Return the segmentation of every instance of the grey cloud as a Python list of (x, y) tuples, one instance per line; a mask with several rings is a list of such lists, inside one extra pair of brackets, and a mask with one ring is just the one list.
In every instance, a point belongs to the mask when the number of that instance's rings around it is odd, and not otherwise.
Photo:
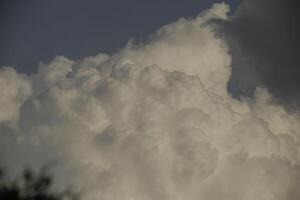
[(299, 2), (295, 0), (242, 0), (235, 14), (229, 20), (221, 21), (221, 31), (225, 36), (230, 48), (230, 52), (232, 56), (232, 75), (229, 84), (229, 89), (232, 94), (237, 97), (244, 96), (251, 96), (257, 86), (265, 86), (275, 97), (276, 101), (281, 103), (288, 108), (298, 107), (300, 104), (300, 94), (299, 96), (300, 81), (299, 77), (300, 73), (300, 61), (299, 57), (300, 47), (300, 27)]

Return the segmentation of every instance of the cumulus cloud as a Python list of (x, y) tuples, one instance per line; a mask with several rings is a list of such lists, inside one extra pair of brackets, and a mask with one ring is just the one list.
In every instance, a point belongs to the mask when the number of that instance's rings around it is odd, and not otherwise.
[(90, 200), (98, 199), (109, 200), (115, 199), (134, 200), (194, 200), (198, 199), (221, 200), (295, 200), (300, 198), (297, 188), (300, 180), (299, 161), (299, 117), (295, 114), (288, 114), (282, 106), (274, 103), (273, 97), (265, 88), (257, 88), (253, 98), (235, 99), (226, 91), (231, 72), (231, 56), (225, 41), (217, 37), (215, 25), (208, 22), (215, 19), (226, 20), (229, 7), (225, 4), (215, 4), (211, 9), (204, 12), (194, 19), (181, 19), (158, 30), (144, 43), (131, 42), (125, 47), (114, 55), (100, 54), (77, 61), (72, 61), (60, 56), (47, 64), (42, 64), (37, 73), (29, 77), (17, 73), (10, 68), (3, 69), (0, 78), (5, 84), (1, 94), (5, 96), (3, 103), (13, 108), (1, 108), (1, 163), (15, 172), (26, 164), (38, 168), (49, 162), (54, 162), (55, 175), (59, 185), (74, 184), (82, 193), (84, 198)]
[(1, 89), (0, 104), (0, 121), (15, 121), (18, 119), (19, 113), (19, 109), (21, 106), (25, 101), (31, 94), (31, 83), (29, 79), (29, 78), (24, 75), (18, 74), (13, 68), (7, 67), (5, 67), (0, 69), (0, 85)]

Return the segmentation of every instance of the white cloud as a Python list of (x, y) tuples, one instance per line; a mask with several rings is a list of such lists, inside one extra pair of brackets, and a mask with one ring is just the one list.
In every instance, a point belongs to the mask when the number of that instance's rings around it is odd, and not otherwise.
[[(296, 187), (299, 183), (299, 119), (297, 115), (288, 114), (281, 106), (269, 103), (273, 98), (264, 88), (257, 89), (255, 98), (238, 101), (230, 96), (226, 89), (230, 74), (230, 56), (225, 42), (215, 36), (214, 28), (206, 21), (215, 18), (226, 18), (227, 4), (216, 4), (212, 9), (194, 19), (183, 19), (163, 27), (154, 34), (149, 41), (143, 44), (130, 44), (114, 55), (109, 56), (102, 54), (75, 62), (61, 57), (48, 64), (44, 64), (35, 75), (29, 78), (18, 74), (11, 69), (3, 69), (11, 72), (13, 77), (23, 77), (23, 81), (31, 79), (33, 86), (32, 96), (28, 91), (13, 105), (8, 104), (25, 90), (11, 90), (19, 87), (18, 79), (14, 78), (4, 86), (5, 90), (0, 90), (1, 96), (7, 91), (17, 91), (8, 96), (4, 102), (13, 108), (1, 110), (1, 133), (2, 143), (0, 155), (3, 163), (12, 169), (16, 169), (24, 164), (38, 167), (52, 161), (56, 161), (55, 174), (60, 184), (74, 184), (82, 191), (85, 199), (164, 200), (192, 200), (196, 199), (223, 200), (284, 200), (299, 199), (300, 195)], [(6, 121), (17, 119), (17, 124), (14, 128), (6, 125)], [(6, 117), (6, 112), (13, 112), (12, 117)], [(7, 80), (2, 75), (0, 81)], [(9, 132), (18, 132), (17, 136)], [(11, 157), (12, 148), (14, 152)]]
[(3, 121), (10, 121), (8, 120), (14, 121), (18, 119), (20, 105), (21, 106), (24, 102), (31, 94), (31, 83), (29, 79), (24, 75), (18, 74), (14, 69), (9, 67), (5, 67), (0, 69), (0, 89), (1, 93), (0, 98), (0, 122)]

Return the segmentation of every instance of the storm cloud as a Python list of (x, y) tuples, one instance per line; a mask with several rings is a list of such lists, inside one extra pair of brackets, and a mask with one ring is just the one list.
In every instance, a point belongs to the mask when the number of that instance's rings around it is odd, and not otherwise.
[(293, 109), (299, 106), (300, 100), (299, 92), (300, 82), (299, 76), (300, 72), (300, 61), (299, 57), (300, 47), (300, 28), (299, 2), (295, 0), (242, 0), (235, 14), (228, 20), (223, 21), (218, 25), (222, 25), (220, 33), (224, 35), (230, 48), (230, 53), (232, 56), (232, 68), (233, 72), (229, 85), (229, 89), (232, 94), (237, 97), (246, 96), (251, 96), (257, 86), (265, 86), (274, 95), (275, 99), (289, 109)]

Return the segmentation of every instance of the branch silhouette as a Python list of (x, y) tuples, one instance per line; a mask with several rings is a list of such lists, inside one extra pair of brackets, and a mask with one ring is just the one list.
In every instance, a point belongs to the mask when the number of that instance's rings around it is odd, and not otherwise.
[(5, 176), (4, 170), (0, 168), (0, 199), (3, 200), (79, 200), (79, 195), (75, 193), (68, 189), (64, 190), (65, 191), (56, 192), (52, 190), (53, 179), (46, 171), (42, 170), (38, 173), (34, 173), (31, 169), (25, 169), (20, 176), (12, 180), (7, 179)]

